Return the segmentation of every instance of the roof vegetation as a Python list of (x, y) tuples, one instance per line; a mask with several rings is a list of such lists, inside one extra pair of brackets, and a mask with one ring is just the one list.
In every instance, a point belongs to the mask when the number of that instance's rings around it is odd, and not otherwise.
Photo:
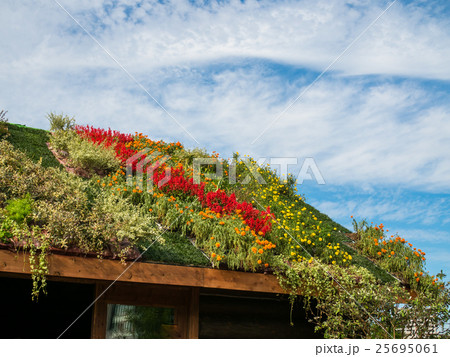
[[(354, 234), (305, 202), (297, 192), (295, 180), (291, 175), (284, 181), (269, 166), (259, 167), (254, 159), (235, 153), (230, 161), (200, 149), (188, 149), (178, 142), (155, 141), (141, 133), (125, 134), (115, 131), (76, 125), (73, 118), (52, 113), (48, 115), (52, 132), (6, 123), (0, 146), (0, 243), (30, 252), (30, 264), (33, 274), (33, 297), (37, 298), (40, 291), (45, 291), (47, 268), (46, 256), (56, 250), (76, 251), (124, 260), (133, 259), (277, 274), (281, 285), (294, 297), (301, 292), (307, 305), (314, 299), (317, 304), (311, 318), (327, 337), (403, 337), (407, 336), (426, 337), (445, 336), (449, 332), (435, 328), (449, 318), (449, 292), (442, 279), (445, 275), (431, 276), (424, 272), (425, 254), (397, 235), (390, 235), (384, 226), (354, 221)], [(407, 305), (400, 310), (399, 300)]]

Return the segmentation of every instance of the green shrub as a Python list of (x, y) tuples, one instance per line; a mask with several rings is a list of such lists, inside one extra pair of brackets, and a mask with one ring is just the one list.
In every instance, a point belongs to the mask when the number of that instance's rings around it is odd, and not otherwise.
[(58, 131), (62, 130), (64, 131), (73, 129), (73, 128), (75, 124), (75, 119), (62, 114), (57, 115), (53, 113), (48, 113), (47, 117), (50, 123), (50, 131), (55, 132), (53, 131)]
[(149, 216), (145, 211), (142, 205), (136, 206), (131, 203), (130, 197), (126, 198), (122, 196), (112, 194), (109, 192), (101, 191), (97, 196), (92, 208), (89, 223), (89, 229), (92, 239), (103, 244), (103, 249), (107, 248), (114, 254), (122, 258), (126, 256), (131, 248), (139, 246), (144, 247), (148, 246), (149, 242), (156, 241), (163, 244), (163, 240), (160, 235), (160, 231), (156, 224), (155, 219)]
[(120, 161), (118, 160), (112, 147), (106, 148), (101, 145), (97, 145), (81, 138), (79, 137), (69, 143), (68, 149), (72, 166), (76, 167), (80, 167), (89, 171), (99, 173), (116, 171), (120, 166)]
[(11, 229), (14, 223), (11, 219), (7, 218), (6, 218), (2, 220), (0, 216), (0, 242), (4, 243), (8, 243), (9, 241), (13, 236), (11, 232)]
[(51, 145), (61, 153), (69, 156), (69, 164), (73, 167), (84, 169), (90, 172), (91, 174), (95, 172), (101, 174), (102, 174), (114, 171), (118, 169), (120, 165), (120, 161), (118, 160), (112, 147), (107, 148), (101, 145), (98, 145), (82, 138), (73, 130), (60, 130), (55, 132), (54, 132), (51, 138)]
[(24, 222), (27, 217), (32, 211), (32, 204), (33, 202), (29, 193), (27, 193), (25, 197), (21, 199), (16, 199), (9, 201), (5, 209), (7, 218), (9, 218), (19, 224)]
[(69, 148), (68, 150), (69, 145), (72, 141), (77, 139), (77, 133), (73, 130), (58, 130), (60, 131), (53, 132), (50, 138), (50, 144), (52, 148), (58, 150), (61, 154), (61, 151), (68, 152)]

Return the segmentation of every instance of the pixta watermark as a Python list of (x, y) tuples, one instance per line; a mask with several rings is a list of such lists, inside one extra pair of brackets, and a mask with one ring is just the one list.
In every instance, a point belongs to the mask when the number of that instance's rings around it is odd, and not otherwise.
[[(300, 160), (294, 157), (265, 157), (254, 160), (246, 158), (239, 159), (239, 163), (236, 159), (231, 159), (227, 161), (221, 161), (214, 158), (210, 158), (199, 157), (193, 159), (192, 168), (192, 176), (195, 184), (200, 184), (202, 175), (211, 180), (227, 180), (231, 184), (239, 183), (241, 185), (249, 184), (253, 179), (261, 185), (268, 184), (259, 171), (265, 166), (275, 170), (282, 180), (286, 180), (290, 176), (298, 184), (303, 184), (305, 180), (314, 181), (320, 185), (324, 185), (325, 181), (318, 166), (313, 158), (307, 158)], [(126, 165), (127, 185), (136, 187), (141, 190), (146, 189), (148, 193), (153, 193), (154, 186), (161, 187), (171, 179), (171, 170), (169, 166), (164, 164), (169, 162), (171, 157), (167, 155), (163, 155), (159, 152), (151, 152), (148, 148), (135, 154), (126, 161)], [(157, 183), (154, 182), (154, 172), (164, 166), (164, 176), (159, 178)], [(246, 175), (243, 177), (237, 174), (238, 170), (238, 164), (246, 167), (245, 171)], [(207, 171), (204, 169), (208, 167)]]

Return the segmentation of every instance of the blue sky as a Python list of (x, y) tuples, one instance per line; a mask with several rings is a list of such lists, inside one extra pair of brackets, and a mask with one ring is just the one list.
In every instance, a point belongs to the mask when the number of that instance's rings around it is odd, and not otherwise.
[(124, 1), (80, 0), (36, 1), (26, 0), (0, 2), (0, 81), (0, 108), (7, 110), (10, 121), (47, 129), (46, 114), (52, 111), (74, 115), (78, 122), (130, 132), (141, 131), (157, 139), (181, 141), (188, 147), (200, 146), (229, 158), (234, 150), (256, 157), (314, 158), (326, 184), (305, 181), (299, 188), (309, 202), (350, 229), (350, 215), (385, 225), (427, 252), (429, 272), (450, 271), (450, 31), (449, 1), (397, 1), (385, 12), (391, 1), (350, 0), (346, 1)]

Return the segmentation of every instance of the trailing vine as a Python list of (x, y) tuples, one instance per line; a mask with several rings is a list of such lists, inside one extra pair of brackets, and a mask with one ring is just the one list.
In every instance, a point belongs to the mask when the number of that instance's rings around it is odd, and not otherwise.
[(49, 273), (48, 266), (48, 254), (51, 244), (50, 240), (47, 234), (44, 234), (39, 227), (33, 227), (31, 236), (27, 239), (27, 243), (24, 247), (29, 252), (29, 262), (32, 280), (32, 290), (31, 294), (33, 300), (38, 300), (40, 292), (47, 293), (46, 290), (47, 282), (46, 277)]

